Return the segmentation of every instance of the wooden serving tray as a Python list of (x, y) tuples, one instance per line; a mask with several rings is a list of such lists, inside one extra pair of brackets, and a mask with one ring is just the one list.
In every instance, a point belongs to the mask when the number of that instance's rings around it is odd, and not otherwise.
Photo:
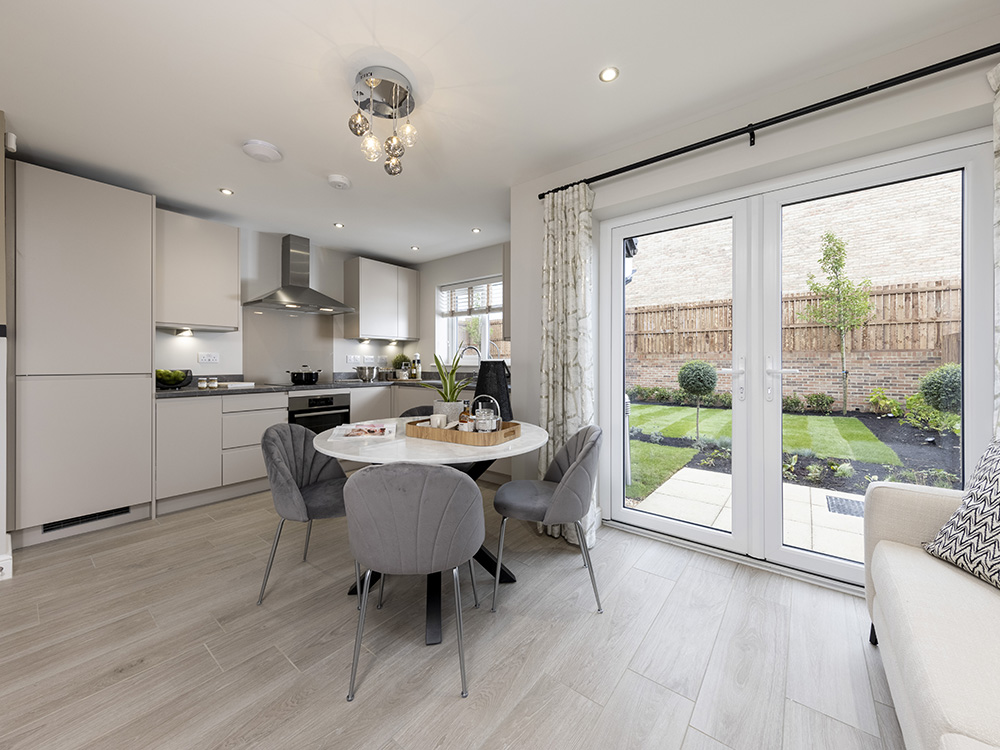
[(406, 423), (405, 432), (406, 436), (452, 443), (479, 446), (494, 446), (518, 438), (521, 434), (521, 424), (516, 422), (501, 422), (501, 429), (493, 432), (463, 432), (456, 429), (449, 429), (433, 428), (429, 426), (429, 419)]

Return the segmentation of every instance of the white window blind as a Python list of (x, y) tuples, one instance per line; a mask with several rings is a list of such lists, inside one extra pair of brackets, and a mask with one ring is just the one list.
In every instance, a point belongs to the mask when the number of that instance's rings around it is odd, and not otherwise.
[(438, 299), (438, 314), (444, 317), (459, 317), (502, 312), (503, 308), (503, 287), (501, 275), (469, 282), (446, 285), (439, 288)]

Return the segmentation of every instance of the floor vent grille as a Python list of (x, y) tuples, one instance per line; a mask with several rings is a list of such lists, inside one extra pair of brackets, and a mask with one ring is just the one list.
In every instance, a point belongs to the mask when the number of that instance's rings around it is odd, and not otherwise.
[(79, 525), (98, 520), (129, 514), (130, 508), (127, 506), (120, 508), (114, 509), (44, 524), (42, 527), (42, 533), (49, 532), (65, 528)]

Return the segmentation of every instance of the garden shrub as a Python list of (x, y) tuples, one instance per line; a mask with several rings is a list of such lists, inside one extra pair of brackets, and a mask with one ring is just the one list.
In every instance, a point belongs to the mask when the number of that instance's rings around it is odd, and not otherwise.
[(885, 392), (884, 388), (874, 388), (869, 398), (868, 402), (874, 413), (882, 415), (889, 415), (900, 418), (903, 414), (903, 408), (899, 401), (888, 396)]
[(901, 421), (921, 429), (934, 430), (943, 433), (951, 431), (956, 434), (960, 434), (960, 414), (939, 410), (928, 404), (922, 394), (918, 393), (906, 398), (906, 415)]
[(855, 470), (852, 464), (848, 461), (837, 465), (833, 470), (834, 475), (837, 477), (849, 478), (854, 476)]
[(809, 482), (819, 482), (822, 476), (825, 471), (825, 467), (821, 464), (813, 464), (806, 467), (806, 477)]
[(806, 395), (805, 400), (806, 405), (809, 410), (825, 414), (829, 414), (835, 398), (825, 393), (813, 393)]
[(787, 461), (783, 461), (782, 466), (782, 473), (784, 478), (788, 480), (794, 480), (795, 476), (794, 472), (796, 467), (799, 456), (796, 454), (791, 454)]
[(715, 367), (709, 363), (702, 360), (692, 360), (685, 363), (678, 372), (678, 381), (682, 390), (697, 397), (703, 397), (713, 392), (716, 386), (717, 378)]
[(797, 394), (793, 393), (794, 394), (782, 397), (782, 412), (800, 413), (804, 411), (805, 403)]
[(938, 410), (958, 414), (961, 410), (962, 382), (960, 365), (956, 363), (947, 363), (930, 372), (921, 379), (919, 386), (919, 391), (928, 405)]

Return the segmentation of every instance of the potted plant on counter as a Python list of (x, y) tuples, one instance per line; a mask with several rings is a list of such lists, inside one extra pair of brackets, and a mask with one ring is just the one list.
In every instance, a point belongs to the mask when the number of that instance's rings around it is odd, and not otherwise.
[(399, 353), (392, 359), (392, 366), (395, 371), (395, 379), (408, 379), (409, 375), (409, 358), (403, 353)]
[(430, 388), (438, 392), (442, 397), (434, 402), (434, 413), (446, 414), (447, 422), (457, 421), (463, 409), (463, 403), (459, 398), (462, 390), (471, 382), (472, 378), (467, 378), (460, 381), (456, 377), (461, 358), (461, 352), (457, 352), (450, 367), (446, 367), (442, 360), (435, 354), (434, 359), (441, 383), (440, 387), (430, 383), (420, 383), (425, 387)]

